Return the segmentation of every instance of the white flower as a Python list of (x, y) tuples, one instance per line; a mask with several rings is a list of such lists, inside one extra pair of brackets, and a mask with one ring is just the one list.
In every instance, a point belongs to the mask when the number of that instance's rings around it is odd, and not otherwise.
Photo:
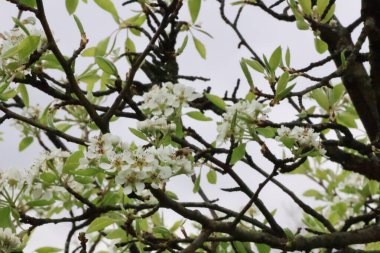
[(70, 156), (70, 153), (66, 151), (62, 151), (61, 149), (56, 149), (50, 152), (43, 152), (40, 156), (34, 163), (32, 167), (32, 169), (36, 174), (40, 171), (47, 171), (51, 169), (50, 165), (53, 164), (54, 166), (54, 170), (55, 170), (60, 173), (62, 173), (62, 171), (65, 159)]
[(113, 152), (108, 154), (109, 163), (103, 162), (99, 164), (99, 167), (105, 170), (109, 170), (114, 169), (118, 170), (118, 171), (123, 169), (127, 166), (126, 163), (126, 159), (128, 158), (126, 153), (115, 153)]
[(19, 247), (21, 246), (21, 242), (19, 238), (18, 238), (16, 234), (14, 234), (10, 228), (0, 228), (0, 253), (9, 253), (15, 250)]
[(8, 189), (12, 189), (12, 191), (16, 193), (23, 189), (26, 186), (30, 186), (35, 176), (32, 170), (21, 170), (13, 168), (12, 169), (2, 170), (0, 170), (0, 190), (3, 188)]
[(137, 128), (143, 131), (159, 131), (166, 132), (173, 131), (176, 129), (176, 125), (174, 123), (170, 123), (168, 124), (167, 120), (165, 118), (159, 117), (160, 118), (156, 118), (146, 119), (147, 120), (137, 122)]
[(114, 146), (120, 144), (120, 137), (108, 133), (103, 135), (102, 135), (89, 139), (91, 140), (87, 143), (88, 145), (87, 158), (94, 159), (98, 159), (103, 156), (108, 154), (108, 153), (113, 151)]
[[(0, 38), (3, 38), (0, 42), (0, 56), (2, 55), (12, 48), (13, 48), (20, 44), (23, 40), (27, 38), (28, 36), (21, 28), (17, 27), (12, 29), (8, 32), (4, 32), (4, 33)], [(37, 50), (41, 50), (46, 47), (47, 43), (47, 39), (43, 31), (38, 29), (34, 26), (29, 24), (33, 23), (29, 21), (31, 21), (32, 20), (28, 20), (25, 26), (31, 36), (36, 36), (40, 37), (39, 42), (39, 44)], [(12, 56), (17, 60), (18, 60), (17, 56)]]
[(242, 139), (246, 133), (248, 135), (250, 134), (249, 130), (255, 127), (258, 121), (267, 120), (267, 114), (271, 111), (265, 105), (257, 101), (253, 100), (251, 102), (247, 101), (241, 101), (227, 108), (226, 112), (223, 115), (223, 121), (218, 123), (217, 128), (218, 133), (217, 140), (219, 142), (224, 142), (233, 136), (237, 139)]
[(144, 102), (141, 107), (145, 112), (146, 114), (160, 117), (163, 116), (168, 117), (172, 115), (178, 109), (188, 106), (188, 102), (190, 102), (202, 96), (201, 94), (194, 92), (196, 91), (192, 88), (179, 83), (175, 84), (168, 82), (163, 84), (161, 88), (158, 86), (153, 86), (150, 91), (144, 94), (143, 97)]
[(146, 176), (144, 172), (133, 170), (124, 170), (120, 172), (119, 172), (115, 179), (115, 183), (123, 185), (123, 190), (124, 194), (129, 195), (132, 191), (136, 191), (138, 193), (142, 191), (145, 187), (145, 185), (143, 182)]
[(283, 126), (281, 126), (277, 131), (277, 135), (276, 140), (282, 141), (280, 140), (284, 137), (292, 138), (295, 142), (296, 148), (312, 148), (319, 152), (320, 155), (325, 155), (326, 151), (322, 146), (321, 141), (319, 137), (319, 134), (314, 132), (315, 131), (311, 128), (307, 128), (296, 126), (291, 129), (287, 127)]

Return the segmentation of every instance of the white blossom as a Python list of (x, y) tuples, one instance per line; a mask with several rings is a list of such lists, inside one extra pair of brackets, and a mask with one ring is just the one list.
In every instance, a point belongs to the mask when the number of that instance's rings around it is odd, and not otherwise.
[(173, 123), (168, 123), (166, 119), (161, 117), (157, 118), (155, 118), (147, 119), (143, 121), (139, 121), (137, 124), (137, 128), (143, 131), (159, 131), (166, 132), (173, 131), (176, 129), (176, 125)]
[(284, 137), (285, 137), (289, 138), (295, 141), (295, 147), (304, 149), (305, 148), (312, 148), (317, 151), (321, 155), (325, 155), (326, 151), (322, 146), (321, 141), (319, 137), (319, 134), (314, 132), (315, 131), (311, 128), (307, 128), (296, 126), (291, 129), (287, 127), (283, 126), (281, 126), (277, 131), (277, 135), (276, 140), (282, 141), (280, 140)]
[(88, 144), (87, 158), (94, 159), (96, 159), (108, 154), (108, 153), (113, 151), (114, 146), (118, 145), (120, 142), (120, 138), (117, 136), (108, 133), (103, 135), (92, 138), (90, 140), (87, 144)]
[(26, 185), (30, 185), (33, 178), (33, 176), (30, 170), (21, 170), (13, 168), (12, 169), (2, 170), (0, 170), (0, 190), (3, 188), (8, 189), (19, 190), (23, 189)]
[(193, 174), (192, 163), (186, 156), (177, 154), (178, 150), (171, 146), (160, 146), (159, 148), (151, 147), (147, 148), (139, 147), (131, 147), (130, 145), (129, 150), (125, 150), (123, 156), (123, 162), (125, 162), (118, 172), (114, 182), (123, 186), (124, 193), (128, 194), (133, 191), (139, 192), (144, 189), (146, 183), (150, 184), (152, 187), (157, 188), (174, 176), (180, 173), (189, 174)]
[[(18, 26), (10, 30), (0, 34), (0, 70), (2, 69), (4, 73), (8, 76), (8, 81), (13, 80), (14, 77), (19, 74), (25, 74), (25, 68), (20, 64), (24, 63), (25, 59), (20, 59), (18, 54), (10, 55), (5, 58), (4, 55), (11, 49), (16, 47), (29, 36), (35, 36), (39, 37), (39, 43), (36, 50), (42, 53), (47, 47), (47, 40), (46, 36), (42, 30), (38, 29), (34, 26), (35, 21), (31, 17), (21, 22), (25, 24), (24, 28), (25, 27), (29, 34)], [(6, 65), (13, 62), (19, 63), (19, 67), (11, 70), (7, 70)]]
[(267, 119), (267, 114), (271, 111), (265, 105), (255, 100), (250, 101), (241, 101), (227, 108), (226, 112), (223, 115), (223, 121), (218, 123), (217, 130), (218, 134), (217, 139), (218, 142), (225, 142), (229, 138), (233, 136), (237, 139), (242, 139), (244, 136), (244, 134), (249, 134), (249, 129), (253, 128), (259, 121)]
[(201, 94), (194, 92), (196, 91), (192, 88), (179, 83), (175, 84), (169, 82), (162, 84), (162, 87), (157, 86), (153, 86), (150, 91), (143, 95), (144, 102), (141, 107), (145, 112), (147, 114), (151, 116), (163, 117), (168, 117), (172, 115), (179, 109), (188, 106), (188, 102), (190, 102), (202, 96)]
[(21, 242), (17, 235), (13, 233), (11, 229), (9, 228), (0, 228), (0, 253), (9, 253), (15, 250), (21, 246)]

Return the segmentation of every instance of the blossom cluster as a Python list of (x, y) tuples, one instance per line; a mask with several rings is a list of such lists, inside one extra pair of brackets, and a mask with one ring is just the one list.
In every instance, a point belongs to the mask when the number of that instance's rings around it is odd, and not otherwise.
[(0, 171), (0, 191), (5, 191), (8, 193), (0, 197), (8, 196), (13, 201), (21, 194), (30, 196), (29, 200), (50, 200), (52, 197), (54, 192), (62, 191), (62, 188), (52, 185), (45, 184), (43, 180), (35, 180), (40, 175), (47, 172), (55, 174), (62, 175), (62, 170), (65, 160), (71, 153), (57, 149), (50, 152), (44, 152), (34, 163), (31, 168), (22, 170), (16, 169), (11, 169)]
[(21, 245), (21, 241), (20, 240), (17, 236), (18, 235), (14, 234), (10, 228), (0, 228), (0, 253), (8, 253), (13, 252), (13, 251), (18, 249)]
[(37, 48), (36, 50), (40, 51), (45, 49), (47, 45), (47, 40), (46, 36), (43, 31), (35, 27), (35, 22), (34, 18), (30, 17), (22, 21), (23, 24), (23, 28), (19, 27), (12, 28), (11, 30), (0, 34), (0, 71), (1, 69), (5, 72), (9, 71), (6, 67), (9, 63), (16, 62), (20, 64), (23, 59), (19, 59), (19, 54), (13, 53), (8, 56), (7, 55), (11, 50), (15, 48), (23, 42), (29, 36), (34, 36), (39, 37)]
[(194, 88), (178, 83), (174, 84), (170, 82), (162, 84), (162, 87), (157, 86), (153, 86), (151, 90), (143, 95), (143, 99), (144, 101), (141, 108), (147, 115), (152, 116), (162, 117), (163, 116), (167, 118), (179, 112), (180, 112), (181, 108), (188, 106), (188, 103), (198, 98), (202, 97), (202, 95), (195, 92)]
[(30, 170), (29, 170), (8, 169), (10, 170), (0, 170), (0, 191), (3, 191), (8, 189), (12, 189), (12, 192), (16, 192), (16, 193), (23, 189), (26, 185), (30, 185), (33, 178), (33, 176)]
[(169, 180), (169, 178), (179, 174), (193, 174), (192, 163), (189, 156), (190, 152), (183, 152), (171, 146), (161, 146), (157, 148), (153, 146), (147, 148), (122, 142), (119, 137), (111, 134), (106, 134), (90, 140), (88, 150), (84, 157), (80, 159), (80, 169), (84, 169), (90, 166), (96, 165), (107, 172), (115, 175), (115, 182), (122, 187), (125, 194), (129, 194), (133, 191), (140, 193), (145, 189), (145, 184), (149, 184), (153, 187), (158, 187)]
[(291, 129), (282, 125), (277, 131), (277, 135), (276, 139), (283, 142), (286, 146), (292, 149), (292, 151), (297, 152), (301, 151), (301, 153), (306, 150), (309, 151), (311, 150), (316, 151), (321, 155), (325, 155), (326, 151), (322, 146), (321, 141), (319, 137), (319, 134), (314, 132), (313, 128), (307, 128), (296, 126)]
[(233, 136), (236, 139), (242, 139), (245, 135), (249, 135), (251, 134), (250, 130), (256, 126), (259, 121), (267, 119), (267, 114), (271, 111), (265, 105), (255, 100), (249, 101), (243, 100), (227, 108), (226, 112), (223, 115), (223, 121), (218, 123), (217, 129), (218, 133), (217, 140), (219, 142), (224, 142)]
[(143, 131), (153, 132), (156, 131), (168, 132), (173, 131), (176, 129), (176, 125), (173, 123), (168, 123), (167, 119), (160, 117), (161, 118), (151, 119), (147, 119), (143, 121), (139, 121), (137, 124), (137, 128)]

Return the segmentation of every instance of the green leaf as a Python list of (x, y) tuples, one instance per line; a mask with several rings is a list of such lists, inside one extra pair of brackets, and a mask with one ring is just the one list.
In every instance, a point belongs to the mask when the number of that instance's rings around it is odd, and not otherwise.
[(30, 207), (36, 207), (49, 206), (53, 204), (54, 204), (55, 200), (53, 198), (49, 200), (43, 200), (45, 199), (39, 200), (38, 200), (27, 202), (27, 205)]
[(310, 189), (303, 193), (303, 196), (308, 197), (313, 197), (317, 200), (323, 199), (323, 195), (318, 191), (313, 189)]
[(233, 241), (234, 248), (235, 248), (237, 253), (248, 253), (248, 252), (245, 247), (243, 243), (239, 241)]
[(136, 47), (133, 41), (128, 37), (127, 38), (124, 45), (125, 51), (126, 52), (136, 52)]
[(166, 239), (171, 239), (172, 237), (172, 233), (166, 228), (162, 226), (157, 226), (152, 229), (152, 232), (157, 236), (158, 234), (158, 237)]
[(19, 47), (17, 46), (19, 45), (15, 46), (9, 49), (2, 54), (2, 58), (7, 59), (5, 58), (9, 58), (15, 56), (19, 51)]
[(65, 132), (73, 126), (73, 125), (66, 123), (63, 123), (55, 125), (56, 129), (57, 129), (62, 132)]
[(290, 149), (295, 145), (295, 140), (292, 138), (290, 138), (286, 136), (282, 136), (280, 139), (280, 140), (284, 145), (285, 146)]
[(331, 0), (317, 0), (317, 13), (320, 15), (322, 15), (324, 12), (330, 1)]
[(329, 107), (330, 107), (327, 95), (323, 91), (323, 90), (319, 88), (320, 89), (313, 90), (311, 94), (311, 98), (315, 99), (318, 104), (327, 112), (329, 111)]
[(198, 111), (191, 111), (193, 112), (189, 112), (185, 114), (192, 118), (196, 120), (203, 121), (212, 121), (212, 118), (206, 116), (202, 113)]
[(0, 94), (1, 94), (9, 87), (10, 83), (8, 82), (4, 82), (4, 83), (0, 85)]
[(43, 68), (57, 69), (62, 70), (63, 70), (62, 66), (61, 65), (57, 59), (54, 54), (50, 53), (51, 54), (47, 53), (47, 54), (42, 55), (40, 59), (41, 60), (43, 61)]
[(111, 37), (108, 37), (98, 43), (95, 50), (95, 56), (103, 56), (107, 53), (106, 52), (110, 38)]
[(240, 62), (240, 65), (243, 72), (245, 76), (250, 87), (253, 88), (253, 86), (254, 86), (252, 77), (247, 67), (247, 65), (244, 59), (243, 58)]
[(193, 193), (197, 193), (199, 190), (200, 189), (201, 175), (201, 173), (202, 175), (201, 170), (197, 177), (194, 183), (193, 192)]
[(269, 245), (264, 244), (260, 244), (256, 243), (255, 245), (258, 251), (258, 253), (269, 253), (271, 251), (271, 247), (267, 246)]
[(17, 95), (17, 91), (16, 89), (12, 89), (10, 90), (9, 90), (0, 94), (0, 100), (3, 101), (7, 101), (7, 100), (11, 99)]
[(279, 101), (286, 97), (291, 91), (295, 86), (297, 84), (293, 84), (289, 86), (280, 92), (278, 93), (276, 93), (275, 99)]
[(336, 115), (337, 121), (338, 123), (350, 128), (357, 128), (357, 125), (355, 121), (355, 116), (348, 112), (341, 112)]
[(177, 55), (181, 55), (186, 47), (186, 46), (188, 42), (188, 36), (187, 34), (183, 41), (180, 48), (177, 50)]
[(98, 168), (91, 168), (91, 167), (89, 168), (81, 169), (69, 171), (67, 173), (72, 175), (85, 176), (94, 176), (101, 172), (102, 172), (102, 170)]
[(96, 47), (90, 47), (86, 49), (81, 53), (81, 56), (86, 57), (94, 57), (96, 54)]
[(115, 76), (118, 76), (118, 71), (115, 65), (109, 60), (105, 58), (98, 56), (96, 58), (95, 56), (95, 61), (101, 69), (105, 72), (109, 74), (111, 74)]
[(286, 87), (289, 80), (289, 74), (288, 72), (284, 72), (279, 79), (277, 83), (276, 94), (277, 94), (283, 91)]
[(103, 229), (116, 222), (115, 221), (115, 220), (108, 217), (99, 217), (97, 218), (91, 222), (86, 232), (86, 233), (90, 233), (102, 230)]
[(311, 15), (312, 13), (312, 7), (311, 0), (298, 0), (298, 1), (301, 6), (303, 13), (305, 13), (307, 15)]
[(224, 100), (221, 98), (215, 95), (209, 94), (210, 93), (205, 93), (206, 98), (213, 104), (219, 108), (223, 110), (226, 110), (226, 106)]
[(26, 34), (29, 36), (30, 34), (28, 30), (23, 23), (19, 21), (19, 19), (12, 17), (13, 22), (14, 20), (15, 25), (21, 28), (25, 33)]
[(120, 23), (120, 19), (117, 11), (112, 1), (110, 0), (94, 0), (95, 3), (104, 10), (110, 13), (113, 17), (116, 22), (117, 23), (119, 24)]
[(68, 157), (63, 166), (63, 172), (66, 173), (67, 173), (75, 169), (80, 165), (79, 161), (84, 155), (82, 151), (76, 151)]
[(11, 208), (8, 206), (0, 208), (0, 215), (1, 219), (0, 220), (0, 228), (10, 228), (12, 227), (11, 214)]
[(194, 36), (193, 37), (193, 41), (196, 48), (200, 56), (204, 59), (206, 59), (206, 49), (202, 42), (199, 40)]
[(32, 8), (35, 8), (36, 6), (36, 0), (19, 0), (20, 3)]
[(108, 232), (106, 238), (111, 240), (114, 239), (124, 238), (126, 237), (126, 233), (125, 230), (124, 230), (120, 228), (113, 230), (110, 232)]
[(369, 180), (368, 185), (370, 194), (373, 195), (377, 194), (378, 192), (379, 194), (379, 182), (378, 182), (374, 180)]
[(28, 57), (35, 51), (37, 50), (40, 40), (40, 36), (30, 36), (26, 38), (17, 46), (18, 48), (18, 54), (21, 59)]
[(79, 18), (75, 15), (74, 16), (73, 15), (74, 19), (79, 31), (80, 31), (80, 33), (83, 37), (85, 34), (85, 32), (82, 24)]
[(303, 19), (297, 19), (296, 21), (296, 25), (298, 29), (303, 30), (308, 30), (309, 28), (309, 24)]
[(25, 85), (24, 84), (20, 84), (18, 87), (18, 91), (20, 94), (25, 106), (28, 107), (29, 107), (29, 96)]
[(318, 38), (315, 38), (314, 41), (315, 47), (318, 53), (322, 54), (328, 50), (328, 46), (327, 43), (322, 40)]
[(133, 134), (137, 137), (143, 140), (148, 141), (148, 139), (143, 132), (142, 132), (138, 130), (133, 128), (129, 128), (129, 129), (131, 132)]
[(335, 4), (333, 4), (330, 8), (326, 15), (321, 22), (324, 24), (330, 21), (333, 16), (334, 16), (335, 10)]
[(68, 10), (69, 15), (72, 15), (75, 11), (78, 5), (79, 1), (80, 0), (67, 0), (65, 1), (67, 12)]
[(217, 174), (215, 170), (211, 168), (210, 168), (209, 172), (207, 174), (207, 178), (209, 183), (212, 184), (216, 184), (217, 182)]
[(173, 224), (169, 230), (169, 231), (173, 233), (174, 232), (178, 230), (178, 228), (179, 228), (184, 224), (184, 220), (181, 220), (177, 221)]
[(45, 183), (50, 184), (56, 181), (58, 178), (56, 174), (49, 172), (43, 172), (42, 174), (41, 172), (40, 179), (44, 181)]
[(231, 159), (230, 161), (230, 165), (232, 165), (241, 160), (244, 156), (245, 155), (246, 143), (241, 143), (239, 146), (235, 147), (232, 153)]
[(23, 138), (19, 144), (19, 150), (20, 152), (24, 150), (29, 146), (31, 145), (34, 139), (32, 138), (34, 137), (29, 137), (31, 136)]
[(37, 253), (54, 253), (62, 251), (62, 249), (51, 247), (42, 247), (40, 248), (39, 248), (35, 250), (36, 252)]
[(264, 67), (257, 61), (256, 60), (244, 59), (247, 65), (251, 67), (253, 69), (257, 71), (257, 72), (264, 73), (265, 71)]
[(201, 0), (188, 0), (188, 6), (192, 21), (192, 23), (195, 23), (200, 11), (201, 5)]
[(272, 54), (269, 60), (269, 65), (272, 71), (274, 72), (279, 65), (280, 65), (281, 61), (282, 51), (281, 46), (280, 46), (276, 48)]
[(288, 68), (289, 66), (290, 68), (291, 59), (290, 50), (291, 49), (287, 48), (285, 56), (285, 62)]
[(339, 84), (338, 84), (333, 87), (332, 94), (332, 103), (334, 104), (338, 102), (341, 98), (343, 98), (345, 92), (345, 88), (343, 84), (341, 83)]
[(255, 130), (261, 135), (267, 138), (273, 138), (276, 134), (277, 130), (274, 128), (267, 126), (269, 127), (261, 128), (256, 128)]
[(165, 193), (169, 198), (174, 200), (178, 200), (178, 197), (174, 192), (170, 191), (167, 190)]
[(181, 118), (176, 118), (174, 121), (174, 122), (176, 126), (175, 133), (178, 138), (183, 138), (184, 136), (184, 131), (182, 122)]

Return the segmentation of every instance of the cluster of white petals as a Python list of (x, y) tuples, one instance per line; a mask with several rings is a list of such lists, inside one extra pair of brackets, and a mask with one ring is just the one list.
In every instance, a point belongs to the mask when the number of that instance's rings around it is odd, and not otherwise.
[(307, 128), (296, 126), (291, 129), (287, 127), (283, 126), (281, 126), (277, 131), (277, 135), (276, 139), (281, 141), (284, 137), (290, 139), (294, 141), (295, 148), (298, 148), (307, 149), (311, 148), (317, 151), (321, 155), (325, 155), (326, 151), (322, 146), (320, 138), (318, 133), (315, 133), (313, 129), (311, 128)]
[(176, 129), (176, 125), (173, 123), (168, 123), (167, 119), (160, 117), (161, 118), (151, 119), (147, 119), (143, 121), (139, 121), (137, 124), (137, 128), (143, 131), (154, 132), (154, 131), (167, 132), (173, 131)]
[(16, 190), (20, 190), (24, 188), (25, 185), (30, 185), (31, 181), (33, 178), (33, 176), (30, 170), (9, 169), (5, 169), (7, 170), (0, 170), (0, 192), (4, 189), (12, 189), (12, 191)]
[(17, 249), (21, 246), (21, 242), (19, 238), (18, 238), (16, 234), (14, 234), (10, 228), (0, 228), (0, 253), (8, 253), (12, 252)]
[(178, 109), (188, 106), (188, 103), (203, 96), (195, 91), (194, 88), (178, 83), (174, 84), (170, 82), (162, 84), (162, 87), (156, 86), (158, 85), (153, 86), (151, 90), (143, 95), (143, 103), (141, 109), (148, 115), (160, 117), (162, 116), (167, 117), (173, 115), (176, 111)]
[(267, 120), (267, 114), (271, 110), (265, 105), (255, 100), (250, 101), (241, 101), (227, 108), (226, 112), (223, 115), (223, 121), (218, 123), (217, 129), (218, 133), (217, 140), (219, 142), (224, 142), (233, 136), (237, 139), (242, 139), (245, 134), (250, 134), (249, 130), (255, 127), (258, 121)]
[(22, 21), (29, 34), (28, 35), (25, 31), (19, 27), (12, 28), (11, 30), (0, 34), (0, 69), (2, 69), (9, 63), (13, 61), (19, 61), (18, 54), (14, 55), (11, 57), (6, 59), (3, 57), (8, 51), (17, 46), (24, 40), (29, 36), (38, 36), (39, 38), (39, 43), (37, 49), (39, 51), (43, 50), (47, 45), (47, 40), (46, 36), (43, 31), (35, 27), (35, 22), (34, 18), (28, 18)]
[[(43, 152), (40, 156), (34, 163), (31, 170), (33, 173), (44, 172), (48, 171), (53, 168), (54, 168), (54, 170), (60, 174), (62, 173), (63, 166), (66, 158), (69, 157), (70, 153), (66, 151), (64, 151), (60, 149), (56, 149), (49, 152)], [(50, 165), (54, 165), (53, 167)]]
[(157, 148), (153, 146), (147, 148), (121, 142), (120, 138), (111, 134), (106, 134), (101, 136), (93, 138), (89, 143), (88, 151), (84, 157), (80, 159), (80, 169), (84, 169), (93, 166), (97, 166), (107, 172), (115, 174), (115, 182), (123, 188), (125, 194), (129, 194), (133, 191), (141, 193), (145, 188), (145, 184), (149, 184), (153, 187), (158, 187), (169, 180), (169, 178), (179, 174), (193, 174), (192, 163), (188, 156), (190, 152), (183, 152), (171, 146), (161, 146)]

